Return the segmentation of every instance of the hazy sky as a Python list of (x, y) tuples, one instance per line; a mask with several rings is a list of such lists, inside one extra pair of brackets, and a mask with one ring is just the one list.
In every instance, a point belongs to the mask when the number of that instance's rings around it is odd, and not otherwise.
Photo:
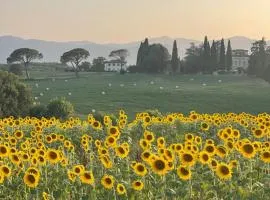
[(156, 37), (160, 36), (183, 37), (193, 39), (203, 40), (205, 34), (211, 39), (241, 35), (257, 39), (263, 36), (270, 40), (270, 0), (0, 0), (0, 35), (9, 35), (20, 36), (24, 38), (30, 38), (59, 41), (70, 41), (87, 40), (100, 43), (117, 42), (125, 43), (124, 42), (140, 40), (146, 37)]

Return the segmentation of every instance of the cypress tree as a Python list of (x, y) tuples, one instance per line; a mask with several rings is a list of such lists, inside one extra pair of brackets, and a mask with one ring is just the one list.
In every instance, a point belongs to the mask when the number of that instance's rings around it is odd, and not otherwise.
[(178, 69), (179, 65), (178, 51), (177, 46), (176, 40), (174, 40), (172, 54), (171, 64), (173, 73), (176, 73)]
[(226, 63), (225, 58), (225, 48), (224, 41), (223, 37), (221, 41), (220, 52), (219, 67), (219, 69), (224, 70), (226, 67), (225, 61)]
[(140, 46), (138, 50), (137, 57), (136, 66), (139, 67), (141, 65), (142, 61), (142, 52), (143, 44), (141, 41)]
[(206, 35), (204, 39), (203, 50), (203, 63), (202, 70), (204, 73), (209, 72), (210, 58), (210, 45), (208, 41), (207, 37)]
[(226, 67), (227, 71), (231, 70), (232, 66), (232, 52), (230, 40), (229, 39), (228, 43), (226, 55)]
[(216, 42), (213, 40), (211, 47), (211, 66), (210, 64), (211, 68), (210, 71), (211, 73), (217, 69), (218, 59), (217, 61), (218, 56), (217, 51)]

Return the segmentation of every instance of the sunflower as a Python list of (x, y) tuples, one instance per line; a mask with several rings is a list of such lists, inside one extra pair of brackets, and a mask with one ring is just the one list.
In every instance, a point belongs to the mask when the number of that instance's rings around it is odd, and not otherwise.
[(175, 150), (178, 154), (179, 153), (183, 150), (183, 145), (179, 143), (178, 142), (175, 146)]
[(197, 145), (201, 144), (202, 140), (203, 139), (199, 136), (195, 136), (195, 139), (194, 140)]
[(184, 166), (179, 166), (177, 169), (177, 175), (178, 175), (180, 179), (185, 180), (189, 180), (191, 177), (191, 172), (189, 168)]
[(39, 176), (37, 176), (33, 174), (29, 173), (25, 173), (24, 177), (23, 178), (24, 182), (27, 186), (32, 188), (36, 188), (39, 182)]
[(232, 171), (230, 166), (224, 163), (221, 163), (217, 165), (216, 170), (216, 174), (220, 179), (225, 180), (231, 179), (232, 175)]
[(128, 151), (127, 149), (122, 146), (119, 146), (115, 148), (116, 155), (121, 158), (123, 158), (127, 157), (129, 152)]
[(93, 185), (94, 183), (94, 177), (92, 171), (85, 171), (80, 175), (80, 179), (82, 183)]
[(270, 163), (270, 150), (266, 150), (262, 152), (261, 153), (260, 157), (263, 162), (266, 163)]
[(201, 130), (206, 131), (210, 130), (209, 129), (209, 125), (205, 122), (201, 123)]
[(193, 142), (194, 138), (194, 135), (190, 133), (186, 134), (185, 135), (185, 141), (188, 141)]
[(0, 168), (0, 173), (2, 173), (6, 178), (7, 176), (7, 178), (11, 176), (11, 169), (6, 165), (1, 165)]
[(148, 140), (144, 139), (140, 139), (139, 142), (140, 147), (144, 150), (146, 150), (150, 148), (150, 144), (149, 144)]
[(17, 132), (16, 130), (14, 134), (17, 139), (19, 139), (23, 138), (24, 135), (22, 131), (21, 130), (17, 130)]
[(195, 155), (190, 152), (187, 151), (180, 154), (180, 160), (182, 163), (182, 165), (187, 166), (193, 166), (196, 162), (196, 160)]
[(243, 143), (241, 147), (240, 145), (240, 153), (246, 158), (252, 158), (256, 155), (256, 151), (254, 147), (251, 143), (245, 143), (244, 145)]
[(46, 142), (50, 144), (51, 142), (52, 144), (53, 140), (51, 136), (49, 135), (48, 134), (45, 138)]
[(113, 164), (112, 161), (111, 161), (109, 156), (107, 155), (103, 155), (99, 157), (100, 160), (104, 167), (108, 169), (112, 168)]
[(145, 151), (141, 153), (141, 159), (146, 162), (149, 162), (150, 158), (152, 154), (149, 150), (145, 150)]
[(199, 159), (202, 164), (208, 164), (210, 162), (211, 158), (211, 157), (207, 151), (201, 151), (199, 154)]
[(217, 160), (213, 159), (212, 158), (208, 164), (209, 167), (213, 170), (215, 170), (218, 164)]
[(225, 146), (219, 145), (216, 147), (216, 152), (215, 152), (219, 157), (224, 158), (226, 155), (227, 157), (227, 148)]
[(105, 142), (108, 146), (109, 147), (115, 147), (117, 145), (116, 142), (116, 138), (112, 136), (108, 136), (105, 141)]
[(144, 183), (143, 182), (139, 180), (136, 180), (132, 182), (132, 188), (137, 191), (141, 191), (143, 189), (144, 185)]
[(108, 134), (113, 136), (116, 137), (120, 134), (120, 132), (117, 126), (111, 126), (108, 130)]
[(101, 184), (105, 187), (104, 188), (108, 189), (112, 189), (114, 185), (114, 183), (115, 181), (113, 176), (105, 174), (102, 178), (101, 180)]
[(58, 151), (53, 149), (49, 149), (46, 153), (46, 158), (50, 163), (54, 164), (58, 162), (59, 160), (60, 162), (60, 156)]
[(136, 163), (133, 168), (135, 173), (140, 176), (145, 176), (147, 174), (147, 170), (145, 166), (143, 165), (145, 164), (140, 163)]
[(238, 163), (238, 161), (236, 160), (231, 160), (229, 164), (230, 167), (233, 168), (237, 167)]
[(76, 176), (76, 175), (73, 171), (69, 170), (68, 170), (67, 175), (68, 173), (68, 177), (70, 181), (75, 182)]
[(158, 138), (157, 139), (157, 143), (158, 147), (165, 147), (165, 141), (164, 137), (160, 137)]
[(145, 131), (144, 134), (144, 139), (146, 139), (149, 143), (150, 141), (150, 143), (154, 141), (155, 138), (153, 133), (149, 131)]
[(126, 193), (126, 189), (124, 185), (119, 183), (120, 184), (117, 184), (116, 190), (119, 195), (124, 195)]
[(11, 162), (16, 165), (19, 165), (21, 162), (19, 155), (15, 153), (11, 154), (10, 153), (9, 159), (10, 157)]
[(0, 157), (5, 157), (9, 156), (9, 147), (5, 146), (7, 145), (1, 145), (0, 143)]
[(73, 167), (73, 171), (76, 175), (80, 175), (84, 173), (85, 169), (86, 168), (82, 165), (76, 165), (74, 166)]
[(39, 170), (35, 167), (29, 167), (26, 171), (26, 173), (33, 174), (36, 176), (40, 176), (40, 174)]
[(208, 154), (211, 155), (211, 156), (215, 154), (216, 148), (214, 144), (206, 144), (204, 148), (205, 152), (206, 150)]
[(164, 175), (168, 172), (168, 168), (167, 164), (168, 164), (166, 160), (164, 158), (160, 157), (156, 157), (152, 162), (151, 160), (151, 165), (153, 172), (159, 175)]
[(257, 138), (262, 138), (264, 135), (264, 133), (262, 129), (254, 129), (256, 130), (252, 131), (253, 135)]
[(172, 151), (168, 149), (165, 149), (163, 155), (164, 159), (168, 161), (173, 161), (174, 159), (174, 155)]

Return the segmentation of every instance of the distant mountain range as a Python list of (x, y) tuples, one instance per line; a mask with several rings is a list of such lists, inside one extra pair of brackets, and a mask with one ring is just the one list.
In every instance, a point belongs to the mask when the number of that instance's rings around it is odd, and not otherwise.
[[(90, 52), (90, 56), (89, 61), (96, 57), (101, 56), (108, 58), (109, 53), (113, 50), (124, 48), (128, 50), (131, 55), (127, 58), (128, 64), (135, 64), (136, 60), (137, 52), (141, 41), (137, 41), (123, 44), (98, 44), (93, 42), (87, 41), (62, 42), (48, 41), (32, 39), (24, 39), (19, 37), (9, 36), (0, 36), (0, 63), (6, 63), (6, 59), (10, 54), (14, 50), (18, 48), (24, 48), (22, 47), (33, 48), (38, 50), (44, 55), (43, 62), (59, 62), (61, 56), (64, 52), (74, 48), (84, 48)], [(202, 43), (202, 41), (195, 40), (182, 38), (173, 38), (166, 36), (162, 36), (164, 37), (149, 38), (149, 43), (160, 43), (167, 47), (170, 53), (172, 51), (173, 41), (175, 39), (177, 40), (178, 52), (181, 58), (184, 58), (185, 50), (189, 47), (191, 42), (198, 44)], [(227, 40), (230, 39), (231, 43), (233, 49), (250, 49), (251, 45), (255, 40), (242, 36), (237, 36), (225, 39), (225, 45), (227, 45)], [(270, 40), (266, 43), (270, 44)], [(142, 37), (142, 42), (144, 39)]]

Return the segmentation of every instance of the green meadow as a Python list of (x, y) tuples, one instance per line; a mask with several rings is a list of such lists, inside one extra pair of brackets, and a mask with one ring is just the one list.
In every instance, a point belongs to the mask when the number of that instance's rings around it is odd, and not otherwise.
[(265, 112), (270, 112), (270, 84), (260, 79), (245, 76), (227, 75), (176, 75), (178, 76), (164, 75), (130, 74), (121, 75), (117, 73), (105, 73), (80, 72), (80, 78), (76, 79), (74, 73), (61, 71), (49, 70), (51, 69), (37, 69), (30, 71), (31, 77), (35, 79), (27, 82), (32, 88), (33, 96), (38, 98), (34, 101), (46, 104), (54, 97), (64, 97), (73, 104), (77, 115), (84, 117), (94, 110), (109, 113), (114, 113), (123, 108), (128, 114), (132, 116), (136, 113), (148, 109), (157, 109), (163, 113), (174, 112), (188, 113), (192, 110), (202, 113), (229, 112), (246, 112), (254, 114)]

